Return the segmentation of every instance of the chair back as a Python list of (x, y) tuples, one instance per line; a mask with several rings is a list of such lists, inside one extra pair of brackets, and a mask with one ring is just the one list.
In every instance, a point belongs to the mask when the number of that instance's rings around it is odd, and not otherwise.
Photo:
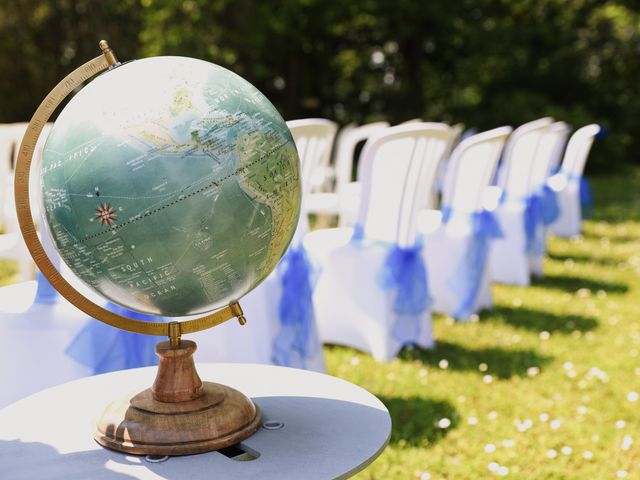
[(300, 172), (302, 184), (303, 203), (304, 201), (304, 196), (310, 192), (313, 173), (319, 168), (328, 166), (334, 139), (337, 128), (337, 124), (327, 119), (313, 118), (288, 121), (287, 124), (295, 141), (300, 161)]
[(514, 130), (504, 148), (503, 162), (498, 180), (498, 186), (502, 188), (509, 197), (520, 198), (527, 198), (533, 190), (531, 179), (533, 166), (538, 158), (538, 152), (541, 141), (552, 121), (548, 116), (522, 125)]
[(505, 126), (470, 136), (460, 142), (452, 153), (443, 188), (442, 205), (461, 213), (474, 213), (482, 210), (485, 192), (494, 177), (496, 167), (506, 140), (513, 129)]
[(573, 176), (581, 176), (584, 170), (585, 164), (595, 137), (600, 131), (600, 127), (596, 124), (590, 124), (575, 131), (568, 141), (564, 157), (562, 162), (561, 169), (564, 173)]
[(435, 123), (413, 123), (385, 129), (369, 139), (363, 150), (358, 174), (358, 178), (362, 186), (362, 194), (357, 223), (362, 226), (364, 235), (368, 239), (408, 246), (415, 244), (416, 232), (416, 217), (434, 186), (435, 174), (451, 136), (451, 129), (447, 125)]
[(538, 147), (535, 160), (531, 166), (530, 185), (534, 190), (544, 185), (552, 170), (554, 162), (557, 164), (558, 155), (562, 155), (562, 150), (566, 143), (569, 129), (567, 124), (563, 122), (555, 122), (546, 129), (541, 138)]
[(388, 127), (389, 123), (381, 121), (344, 129), (339, 134), (336, 141), (335, 158), (334, 164), (336, 181), (335, 188), (335, 193), (341, 193), (345, 185), (351, 181), (353, 168), (354, 154), (359, 143), (365, 141), (373, 135)]

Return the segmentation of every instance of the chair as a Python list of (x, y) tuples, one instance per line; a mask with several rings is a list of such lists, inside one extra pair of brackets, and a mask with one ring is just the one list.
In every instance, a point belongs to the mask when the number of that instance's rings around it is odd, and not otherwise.
[(12, 186), (13, 178), (13, 167), (21, 139), (26, 129), (27, 123), (0, 124), (0, 226), (4, 231), (8, 230), (6, 214), (12, 210), (12, 203), (7, 203), (12, 193), (7, 190)]
[(424, 237), (424, 251), (433, 303), (433, 311), (449, 315), (464, 321), (481, 309), (493, 306), (487, 264), (488, 251), (491, 241), (501, 234), (491, 214), (484, 209), (485, 192), (492, 180), (505, 142), (511, 131), (511, 127), (501, 127), (469, 137), (461, 141), (452, 153), (443, 188), (442, 206), (440, 212), (423, 209), (418, 218), (418, 230)]
[[(77, 362), (65, 353), (67, 347), (81, 330), (87, 316), (60, 296), (39, 272), (35, 281), (27, 281), (0, 288), (0, 335), (3, 339), (3, 347), (0, 351), (0, 361), (5, 368), (0, 369), (0, 381), (6, 388), (0, 389), (0, 408), (12, 402), (46, 388), (92, 374), (91, 369)], [(54, 251), (48, 235), (41, 235), (44, 248), (56, 266), (61, 266), (60, 258)], [(11, 364), (17, 368), (10, 368)]]
[[(440, 163), (436, 177), (436, 193), (441, 193), (442, 191), (449, 162), (453, 149), (457, 146), (461, 139), (462, 134), (464, 130), (464, 124), (458, 123), (451, 127), (452, 131), (452, 136), (442, 161)], [(437, 201), (438, 199), (436, 194), (425, 208), (435, 209), (438, 205)]]
[(544, 232), (543, 217), (544, 203), (542, 185), (534, 183), (534, 170), (545, 176), (548, 171), (551, 151), (543, 146), (553, 119), (547, 117), (527, 123), (515, 129), (505, 146), (503, 162), (499, 175), (496, 192), (499, 200), (495, 206), (494, 212), (504, 236), (492, 243), (489, 262), (492, 281), (503, 283), (529, 286), (532, 260), (544, 254)]
[(330, 159), (338, 124), (326, 119), (314, 118), (287, 121), (287, 125), (295, 139), (301, 163), (302, 177), (310, 180), (309, 188), (314, 191), (320, 191), (325, 188), (332, 175), (330, 164)]
[[(32, 280), (35, 275), (35, 266), (20, 233), (15, 205), (13, 165), (12, 165), (7, 177), (0, 178), (4, 189), (0, 188), (0, 208), (2, 208), (2, 218), (4, 233), (0, 234), (0, 258), (14, 260), (18, 265), (18, 281)], [(37, 224), (40, 218), (39, 168), (41, 164), (43, 148), (51, 128), (52, 124), (46, 124), (42, 131), (35, 148), (33, 158), (32, 173), (30, 177), (31, 205), (32, 215)], [(5, 133), (11, 141), (11, 149), (5, 144), (0, 147), (5, 149), (5, 153), (9, 153), (10, 157), (17, 158), (19, 147), (26, 128), (27, 124), (20, 123), (10, 125)], [(0, 129), (1, 136), (4, 129)]]
[(371, 137), (365, 145), (361, 157), (358, 179), (362, 186), (362, 194), (356, 226), (313, 231), (305, 237), (304, 245), (314, 263), (319, 265), (319, 275), (314, 294), (314, 303), (320, 336), (323, 342), (347, 345), (370, 353), (378, 360), (392, 359), (402, 346), (412, 342), (428, 349), (433, 345), (429, 297), (421, 246), (416, 235), (414, 218), (433, 188), (436, 172), (451, 136), (451, 129), (444, 124), (414, 123), (385, 129)]
[(555, 146), (551, 155), (550, 166), (548, 175), (550, 176), (558, 172), (561, 162), (563, 158), (569, 135), (571, 129), (569, 125), (564, 122), (555, 122), (552, 126), (556, 136)]
[(354, 155), (358, 145), (373, 135), (389, 126), (388, 122), (374, 122), (362, 126), (346, 128), (339, 132), (336, 142), (334, 167), (335, 179), (335, 185), (333, 191), (324, 193), (313, 192), (307, 197), (306, 206), (307, 213), (318, 214), (338, 215), (340, 226), (350, 226), (355, 218), (359, 201), (359, 187), (351, 182), (354, 163)]
[[(231, 321), (212, 329), (193, 335), (200, 347), (195, 357), (197, 361), (225, 361), (272, 364), (325, 371), (323, 353), (316, 329), (311, 294), (312, 270), (301, 242), (308, 230), (307, 215), (301, 214), (297, 228), (290, 246), (275, 270), (259, 285), (240, 300), (249, 324), (242, 329)], [(305, 204), (305, 200), (312, 188), (312, 176), (330, 150), (332, 138), (335, 133), (335, 123), (320, 119), (309, 119), (287, 122), (296, 143), (300, 160), (302, 192), (302, 213)]]
[(584, 169), (594, 138), (600, 132), (600, 127), (595, 124), (590, 124), (577, 130), (569, 139), (559, 173), (548, 180), (548, 184), (556, 193), (559, 209), (559, 216), (549, 227), (549, 231), (559, 236), (566, 237), (572, 237), (580, 234), (582, 218), (591, 201), (586, 180), (583, 176)]
[(536, 159), (532, 166), (530, 177), (530, 182), (534, 193), (539, 193), (541, 214), (545, 217), (541, 218), (544, 226), (536, 232), (539, 248), (534, 248), (529, 255), (529, 266), (531, 274), (538, 277), (543, 277), (542, 261), (546, 251), (546, 225), (550, 224), (560, 214), (555, 193), (548, 187), (546, 183), (558, 161), (558, 157), (561, 156), (568, 137), (568, 125), (562, 121), (552, 123), (545, 132), (539, 144), (536, 155)]

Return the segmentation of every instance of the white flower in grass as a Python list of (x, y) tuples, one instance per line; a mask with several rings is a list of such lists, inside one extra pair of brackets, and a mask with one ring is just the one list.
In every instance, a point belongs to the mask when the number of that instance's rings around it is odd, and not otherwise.
[(583, 415), (584, 415), (587, 413), (588, 409), (586, 406), (582, 405), (579, 405), (577, 409), (578, 414)]
[(350, 363), (352, 366), (356, 366), (360, 364), (360, 358), (354, 356), (350, 359)]
[(495, 473), (499, 470), (500, 466), (497, 462), (490, 462), (488, 465), (489, 472), (490, 471)]
[(509, 472), (509, 468), (505, 466), (500, 466), (497, 472), (499, 476), (506, 476)]
[(627, 400), (630, 402), (636, 402), (639, 398), (640, 397), (638, 393), (639, 392), (632, 391), (627, 394)]
[(420, 476), (420, 480), (429, 480), (431, 479), (431, 475), (427, 472), (425, 472)]
[(548, 449), (546, 453), (546, 457), (550, 459), (553, 459), (557, 457), (557, 451), (554, 449)]
[(447, 369), (449, 365), (449, 364), (448, 360), (444, 359), (441, 359), (438, 364), (439, 368), (443, 369)]
[(443, 418), (439, 420), (437, 424), (439, 428), (444, 429), (446, 429), (450, 427), (451, 425), (451, 420), (447, 418)]
[(561, 449), (561, 453), (564, 455), (570, 455), (572, 452), (572, 448), (569, 446), (563, 446)]
[(487, 453), (494, 453), (496, 450), (496, 446), (493, 444), (492, 443), (485, 445), (484, 450)]
[(478, 370), (481, 372), (486, 372), (488, 370), (488, 366), (487, 364), (483, 362), (478, 365)]
[(549, 414), (545, 413), (541, 413), (539, 417), (540, 421), (545, 422), (546, 422), (550, 419)]
[(515, 441), (510, 439), (506, 440), (505, 439), (502, 443), (503, 447), (507, 448), (511, 448), (511, 447), (515, 446)]
[(587, 451), (583, 452), (583, 458), (586, 460), (591, 460), (593, 457), (593, 453), (590, 451)]
[(633, 443), (633, 438), (629, 435), (625, 435), (623, 438), (622, 444), (621, 445), (621, 449), (626, 451), (630, 449), (630, 448)]
[(624, 470), (618, 470), (616, 473), (616, 477), (619, 478), (627, 478), (628, 474), (628, 472)]
[(546, 331), (542, 331), (541, 333), (540, 331), (539, 338), (542, 340), (548, 340), (551, 336), (550, 332)]
[(621, 429), (623, 429), (625, 427), (626, 423), (624, 420), (617, 420), (615, 423), (616, 428)]
[(535, 366), (533, 367), (529, 367), (527, 370), (527, 376), (532, 377), (533, 377), (537, 376), (540, 372), (540, 371), (539, 367), (535, 367)]
[(493, 382), (493, 378), (492, 375), (488, 375), (488, 374), (484, 376), (483, 377), (483, 382), (486, 384), (491, 384)]
[(468, 422), (471, 425), (477, 425), (478, 421), (479, 420), (475, 417), (469, 417)]
[(549, 425), (552, 430), (556, 430), (560, 428), (562, 424), (562, 423), (559, 419), (555, 419), (551, 421)]
[(497, 412), (493, 411), (492, 411), (488, 413), (488, 418), (491, 420), (495, 420), (497, 417), (498, 416)]

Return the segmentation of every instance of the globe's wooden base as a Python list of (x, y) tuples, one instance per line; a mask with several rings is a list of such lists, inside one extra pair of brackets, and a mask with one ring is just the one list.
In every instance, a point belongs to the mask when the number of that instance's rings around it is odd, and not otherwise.
[(104, 447), (132, 454), (161, 455), (187, 455), (220, 449), (238, 442), (250, 436), (259, 428), (261, 418), (260, 411), (251, 400), (236, 390), (226, 386), (209, 382), (202, 383), (195, 370), (192, 355), (196, 348), (194, 342), (182, 340), (178, 347), (171, 347), (168, 342), (158, 343), (156, 350), (160, 357), (160, 364), (154, 386), (133, 396), (112, 402), (107, 406), (97, 424), (95, 439)]

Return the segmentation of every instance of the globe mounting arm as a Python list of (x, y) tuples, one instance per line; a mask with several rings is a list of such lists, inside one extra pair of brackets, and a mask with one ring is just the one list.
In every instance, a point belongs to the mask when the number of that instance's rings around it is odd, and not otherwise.
[(66, 97), (87, 80), (104, 71), (119, 64), (115, 54), (106, 41), (100, 41), (101, 55), (83, 64), (60, 81), (41, 103), (30, 121), (21, 143), (15, 170), (15, 204), (20, 228), (26, 244), (36, 264), (44, 276), (64, 298), (86, 314), (111, 326), (136, 333), (163, 336), (168, 336), (173, 346), (179, 345), (181, 334), (192, 333), (218, 325), (232, 318), (236, 317), (242, 326), (247, 322), (239, 302), (233, 301), (227, 306), (205, 316), (182, 322), (161, 323), (140, 321), (121, 316), (103, 308), (87, 299), (65, 280), (48, 257), (38, 237), (31, 210), (29, 191), (30, 171), (36, 144), (43, 128), (55, 110)]

